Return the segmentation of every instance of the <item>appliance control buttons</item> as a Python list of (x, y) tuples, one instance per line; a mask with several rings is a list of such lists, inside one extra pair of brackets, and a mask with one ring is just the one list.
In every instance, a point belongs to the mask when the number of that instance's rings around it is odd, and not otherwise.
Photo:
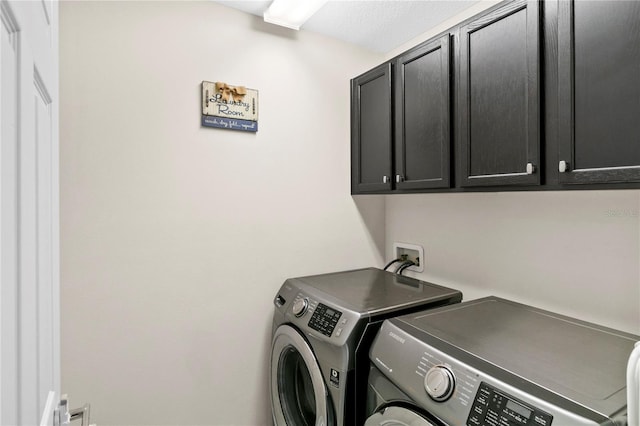
[(296, 299), (293, 304), (292, 309), (293, 314), (297, 317), (301, 317), (307, 311), (309, 304), (308, 299), (306, 298), (302, 298), (300, 299)]
[(525, 425), (548, 426), (552, 424), (553, 416), (493, 388), (484, 382), (481, 382), (469, 415), (467, 420), (467, 424), (472, 426), (489, 425)]
[(331, 308), (326, 305), (319, 303), (316, 308), (307, 325), (312, 329), (318, 331), (326, 336), (330, 337), (338, 324), (340, 317), (342, 316), (342, 312)]
[(427, 393), (432, 399), (438, 402), (443, 402), (450, 398), (455, 387), (455, 379), (453, 374), (449, 368), (443, 365), (436, 365), (427, 371), (424, 381), (424, 386)]

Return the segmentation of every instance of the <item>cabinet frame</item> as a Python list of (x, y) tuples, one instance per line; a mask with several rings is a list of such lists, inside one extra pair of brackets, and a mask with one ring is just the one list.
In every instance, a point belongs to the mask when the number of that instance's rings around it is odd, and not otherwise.
[[(450, 72), (451, 66), (451, 35), (448, 33), (438, 38), (425, 43), (409, 51), (397, 58), (395, 66), (395, 173), (396, 189), (405, 190), (440, 188), (449, 188), (451, 184), (451, 111), (450, 107), (451, 89), (451, 76)], [(436, 51), (441, 55), (440, 76), (442, 83), (438, 101), (441, 107), (442, 121), (440, 128), (441, 143), (440, 148), (440, 162), (441, 166), (438, 177), (427, 179), (412, 179), (407, 172), (406, 160), (407, 154), (405, 84), (405, 66)]]
[[(594, 87), (589, 80), (582, 80), (581, 70), (588, 65), (589, 46), (596, 40), (599, 47), (629, 42), (618, 38), (624, 35), (640, 38), (634, 31), (640, 31), (637, 25), (620, 28), (624, 32), (613, 35), (602, 33), (597, 38), (585, 33), (590, 21), (582, 19), (580, 13), (591, 13), (588, 9), (583, 12), (572, 0), (546, 0), (542, 1), (506, 0), (454, 26), (351, 81), (351, 119), (351, 190), (352, 194), (451, 193), (498, 191), (536, 191), (634, 189), (640, 189), (640, 164), (635, 165), (636, 161), (626, 161), (631, 165), (620, 167), (603, 167), (603, 163), (614, 166), (624, 164), (625, 154), (611, 155), (612, 161), (599, 161), (597, 140), (602, 139), (607, 145), (607, 138), (595, 137), (585, 139), (581, 134), (588, 131), (589, 109), (575, 108), (574, 99), (579, 100), (589, 92), (583, 92), (584, 88)], [(396, 174), (407, 174), (401, 162), (404, 155), (411, 155), (412, 139), (419, 140), (419, 130), (411, 129), (408, 151), (402, 146), (405, 142), (398, 122), (402, 116), (401, 85), (397, 82), (401, 78), (400, 64), (416, 51), (437, 42), (444, 36), (449, 36), (450, 96), (448, 100), (450, 141), (449, 146), (448, 173), (442, 172), (449, 180), (448, 184), (438, 185), (439, 180), (416, 182), (396, 182)], [(491, 101), (469, 103), (470, 81), (476, 82), (477, 75), (470, 79), (469, 68), (484, 64), (469, 63), (469, 43), (482, 38), (470, 36), (470, 31), (477, 31), (527, 7), (526, 20), (521, 14), (515, 26), (505, 23), (508, 33), (520, 37), (524, 35), (516, 30), (528, 31), (527, 39), (536, 42), (524, 45), (522, 38), (518, 38), (519, 48), (510, 43), (503, 46), (513, 52), (519, 52), (534, 60), (510, 62), (508, 56), (502, 55), (519, 75), (530, 69), (531, 78), (526, 80), (527, 100), (523, 103), (522, 79), (518, 80), (519, 101), (508, 102), (515, 108), (513, 117), (519, 121), (518, 127), (499, 127), (505, 131), (519, 136), (508, 139), (502, 136), (500, 144), (487, 133), (491, 128), (476, 132), (482, 145), (470, 145), (469, 113), (482, 118), (484, 108), (496, 101), (497, 96), (486, 98)], [(390, 125), (386, 127), (387, 115), (379, 112), (369, 116), (369, 123), (376, 123), (376, 117), (385, 116), (384, 132), (376, 125), (370, 135), (383, 135), (386, 140), (375, 138), (373, 148), (365, 146), (361, 138), (358, 83), (362, 84), (364, 77), (381, 68), (387, 68), (389, 101)], [(635, 146), (635, 127), (629, 127), (630, 131), (619, 130), (614, 142), (623, 149), (631, 149)], [(630, 100), (624, 101), (633, 106), (626, 110), (618, 104), (611, 105), (611, 98), (600, 94), (600, 104), (615, 114), (639, 110)], [(361, 183), (360, 168), (364, 169), (364, 176), (371, 182), (377, 170), (383, 170), (390, 178), (386, 183)], [(608, 12), (596, 13), (608, 22), (616, 16), (628, 16), (637, 23), (637, 9), (629, 9), (633, 13), (617, 11), (610, 18)], [(491, 57), (495, 51), (497, 59), (501, 50), (491, 49), (492, 43), (480, 44), (484, 57)], [(536, 166), (532, 176), (519, 170), (521, 161)], [(526, 155), (523, 147), (506, 146), (508, 140), (527, 141)], [(490, 29), (486, 35), (499, 43), (504, 35)], [(560, 173), (558, 162), (565, 159), (569, 164), (568, 172)], [(372, 163), (360, 157), (361, 145), (365, 148), (364, 155), (376, 160)], [(498, 157), (503, 142), (511, 154)], [(409, 163), (409, 174), (418, 169), (417, 160)], [(627, 71), (630, 62), (634, 64), (631, 54), (625, 56), (628, 60), (622, 61)], [(502, 87), (489, 82), (494, 94)], [(488, 148), (486, 158), (490, 162), (483, 162), (483, 146)], [(480, 163), (471, 163), (470, 153), (481, 156), (474, 159)], [(495, 169), (496, 173), (506, 170), (519, 172), (491, 175)], [(575, 23), (579, 33), (574, 33), (574, 8), (577, 13)], [(420, 102), (408, 100), (412, 108)], [(528, 121), (526, 133), (521, 124)], [(576, 169), (576, 154), (581, 168)], [(470, 169), (479, 175), (470, 177)], [(432, 127), (425, 134), (435, 134)], [(420, 178), (436, 175), (424, 173)], [(579, 69), (574, 79), (574, 66)], [(436, 169), (434, 160), (429, 170)], [(493, 113), (492, 120), (501, 115)], [(619, 89), (619, 84), (614, 84), (614, 90)], [(586, 56), (580, 56), (583, 48)], [(610, 131), (613, 135), (619, 127)], [(495, 133), (499, 137), (506, 133)], [(601, 64), (614, 63), (610, 60)], [(591, 41), (586, 45), (585, 38)]]
[[(351, 80), (351, 194), (384, 192), (392, 190), (393, 182), (392, 170), (393, 160), (393, 92), (392, 81), (393, 71), (391, 62), (387, 62)], [(379, 78), (385, 78), (386, 82), (385, 86), (386, 94), (382, 94), (388, 98), (389, 111), (388, 148), (386, 166), (386, 170), (382, 171), (379, 183), (362, 183), (362, 177), (361, 162), (363, 161), (362, 152), (362, 123), (360, 118), (362, 110), (361, 101), (361, 86)], [(388, 177), (386, 182), (382, 181), (384, 176)]]
[(626, 182), (640, 182), (640, 166), (607, 167), (591, 168), (574, 168), (576, 163), (575, 116), (575, 69), (574, 0), (570, 1), (560, 1), (558, 7), (558, 137), (558, 158), (555, 166), (559, 167), (560, 161), (566, 161), (568, 165), (565, 171), (559, 170), (558, 179), (559, 184), (588, 184)]
[[(540, 101), (541, 97), (540, 68), (541, 51), (540, 46), (540, 21), (541, 9), (538, 1), (519, 0), (505, 5), (465, 25), (460, 28), (460, 59), (458, 65), (459, 74), (458, 113), (459, 167), (460, 173), (459, 180), (461, 187), (520, 185), (537, 185), (541, 184), (540, 161), (541, 154), (540, 127), (541, 120)], [(525, 169), (521, 172), (487, 175), (471, 175), (471, 125), (470, 121), (471, 107), (470, 84), (471, 75), (470, 52), (470, 38), (471, 34), (520, 11), (526, 9), (527, 69), (528, 77), (526, 81), (527, 89), (527, 121), (526, 133), (527, 137), (526, 146), (527, 162), (521, 166)], [(531, 163), (534, 168), (532, 173), (526, 173), (527, 163)]]

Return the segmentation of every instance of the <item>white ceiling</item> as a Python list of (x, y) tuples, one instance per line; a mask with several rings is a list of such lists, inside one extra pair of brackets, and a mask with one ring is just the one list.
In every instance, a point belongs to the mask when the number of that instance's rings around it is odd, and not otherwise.
[[(386, 53), (436, 26), (475, 4), (480, 0), (329, 0), (322, 8), (303, 25), (302, 29), (319, 33), (348, 42), (379, 53)], [(219, 3), (257, 16), (261, 16), (272, 1), (235, 0), (213, 0)]]

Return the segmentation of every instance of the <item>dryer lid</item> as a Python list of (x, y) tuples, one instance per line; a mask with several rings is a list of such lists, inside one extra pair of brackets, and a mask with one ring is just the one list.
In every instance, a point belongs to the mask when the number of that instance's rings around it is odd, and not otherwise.
[(625, 333), (496, 297), (489, 297), (452, 306), (406, 316), (392, 320), (397, 324), (404, 323), (411, 326), (410, 332), (426, 342), (429, 336), (487, 362), (591, 409), (606, 415), (617, 413), (625, 404), (625, 366), (630, 353), (639, 337)]

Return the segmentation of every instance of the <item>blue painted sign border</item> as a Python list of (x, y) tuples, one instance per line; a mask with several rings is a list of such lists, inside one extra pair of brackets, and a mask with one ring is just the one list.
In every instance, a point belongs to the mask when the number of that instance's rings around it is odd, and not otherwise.
[(245, 120), (228, 118), (215, 116), (202, 115), (202, 125), (208, 127), (219, 128), (244, 131), (251, 132), (258, 132), (258, 122), (256, 121)]

